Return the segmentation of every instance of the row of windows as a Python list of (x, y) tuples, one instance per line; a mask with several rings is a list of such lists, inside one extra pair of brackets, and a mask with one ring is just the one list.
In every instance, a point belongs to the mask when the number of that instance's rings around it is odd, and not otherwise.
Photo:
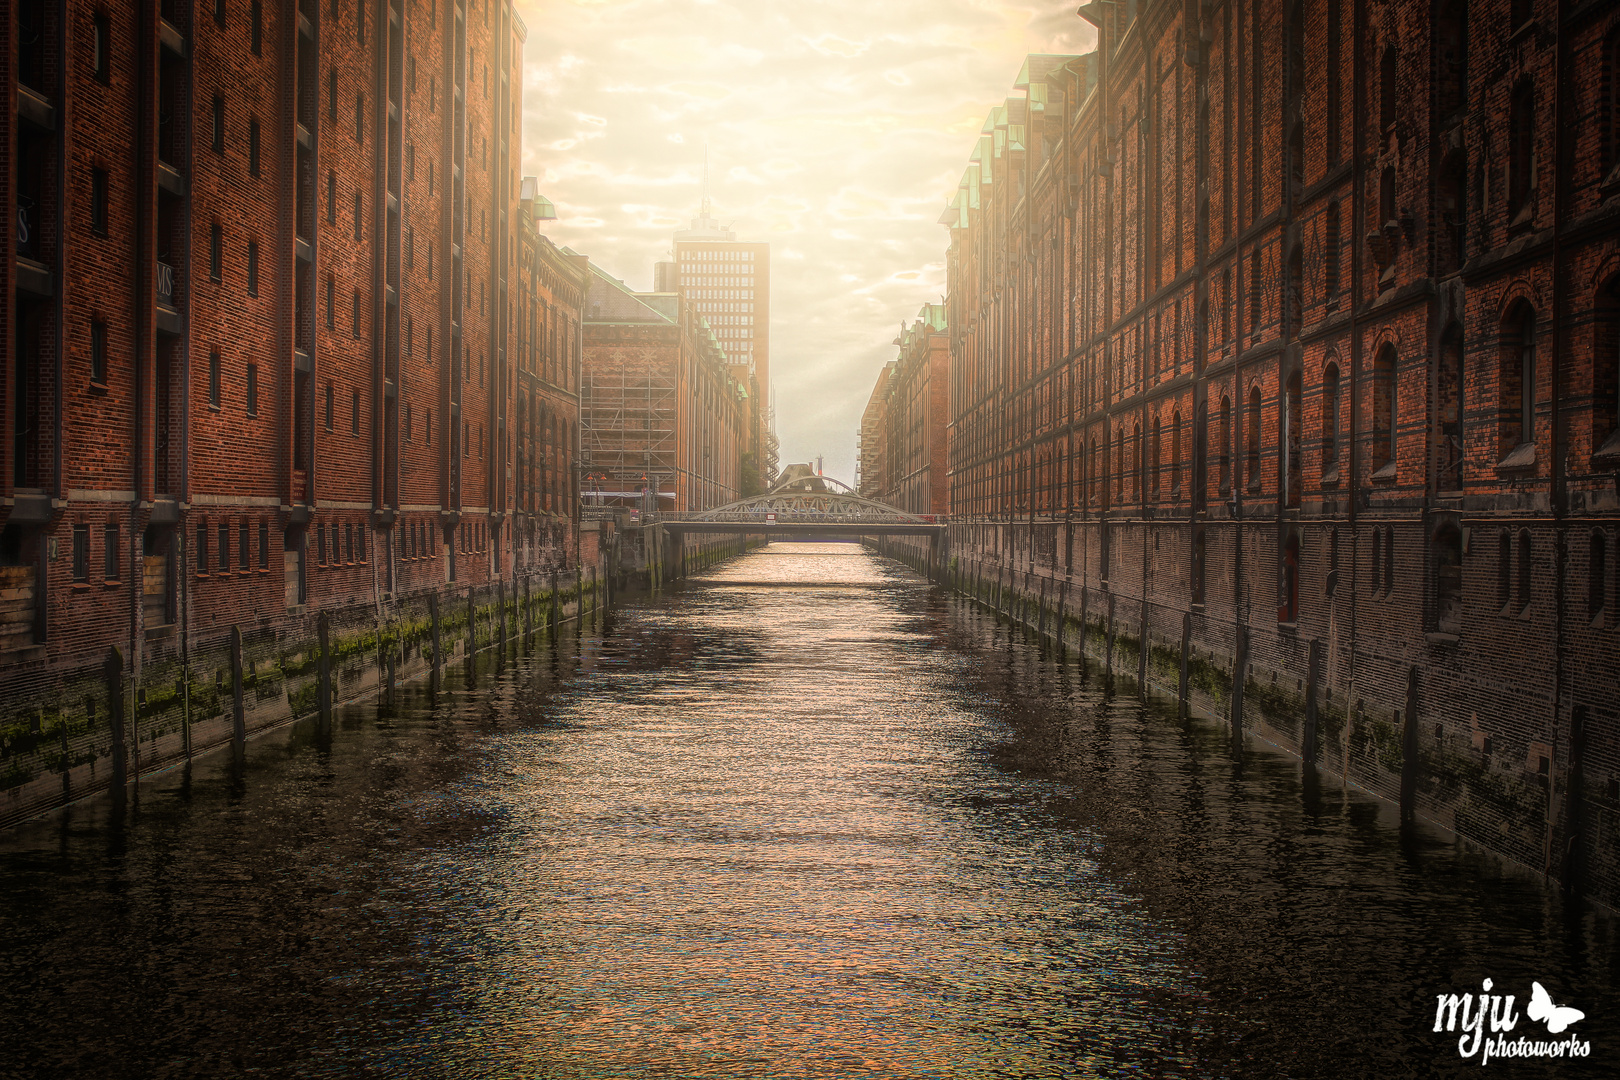
[[(110, 584), (121, 582), (125, 568), (122, 561), (122, 527), (116, 523), (107, 523), (102, 527), (103, 581)], [(78, 524), (73, 527), (72, 542), (72, 574), (74, 582), (87, 583), (90, 577), (92, 524)]]
[[(232, 540), (234, 531), (236, 544), (236, 570), (246, 574), (254, 564), (252, 545), (254, 525), (246, 520), (236, 523), (234, 530), (231, 523), (222, 521), (212, 526), (206, 519), (196, 523), (195, 542), (192, 554), (196, 574), (221, 576), (230, 573), (232, 568)], [(269, 570), (269, 524), (261, 520), (257, 525), (257, 568), (260, 572)]]
[[(99, 10), (92, 15), (91, 33), (88, 37), (92, 78), (104, 85), (111, 84), (111, 58), (114, 48), (112, 16), (107, 10)], [(248, 36), (251, 53), (256, 56), (262, 55), (263, 35), (263, 13), (261, 0), (252, 0), (249, 12)], [(211, 0), (214, 20), (220, 30), (227, 29), (227, 0)], [(44, 91), (47, 87), (34, 87)], [(164, 15), (168, 17), (169, 13), (166, 9)]]

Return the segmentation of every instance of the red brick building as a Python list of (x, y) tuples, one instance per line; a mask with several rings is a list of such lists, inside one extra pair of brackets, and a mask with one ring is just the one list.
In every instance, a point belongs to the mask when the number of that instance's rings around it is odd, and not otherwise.
[(965, 586), (1060, 618), (1096, 652), (1130, 656), (1146, 681), (1175, 687), (1186, 621), (1200, 707), (1535, 868), (1620, 896), (1620, 655), (1615, 568), (1620, 430), (1620, 14), (1612, 6), (1500, 0), (1415, 5), (1334, 0), (1235, 0), (1225, 3), (1088, 4), (1101, 46), (1089, 56), (1030, 56), (1011, 97), (988, 117), (949, 210), (952, 544)]
[(740, 365), (732, 365), (718, 337), (684, 291), (640, 293), (593, 265), (586, 301), (582, 387), (582, 465), (586, 478), (581, 493), (586, 504), (684, 512), (724, 505), (742, 496), (740, 483), (752, 412), (748, 387), (739, 382)]
[(949, 512), (947, 431), (949, 418), (950, 356), (944, 304), (924, 304), (916, 319), (896, 338), (899, 355), (886, 369), (878, 384), (884, 395), (882, 410), (882, 485), (875, 498), (917, 515), (940, 515)]
[(518, 218), (518, 297), (516, 303), (516, 370), (518, 389), (515, 405), (514, 446), (516, 539), (520, 565), (552, 569), (576, 564), (580, 472), (578, 455), (583, 344), (582, 308), (591, 277), (587, 258), (559, 248), (537, 231), (536, 210), (549, 212), (536, 196), (523, 199)]
[(879, 499), (887, 488), (886, 453), (888, 439), (885, 412), (889, 386), (897, 361), (887, 361), (880, 371), (862, 416), (859, 437), (856, 485), (857, 493), (866, 498)]
[(66, 693), (64, 680), (119, 646), (138, 684), (163, 665), (187, 665), (240, 622), (268, 640), (306, 637), (315, 611), (364, 611), (385, 622), (408, 596), (511, 580), (515, 565), (560, 566), (575, 552), (572, 475), (584, 269), (535, 234), (535, 201), (519, 201), (523, 23), (504, 0), (177, 0), (129, 5), (22, 0), (5, 8), (0, 196), (17, 214), (15, 258), (0, 262), (0, 312), (6, 356), (0, 468), (0, 670), (6, 699)]

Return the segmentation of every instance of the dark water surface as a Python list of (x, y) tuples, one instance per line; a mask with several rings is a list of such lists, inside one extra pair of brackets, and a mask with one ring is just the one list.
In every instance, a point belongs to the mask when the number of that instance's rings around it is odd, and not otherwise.
[(1433, 1028), (1436, 993), (1478, 991), (1483, 977), (1523, 999), (1534, 979), (1588, 1016), (1573, 1028), (1593, 1049), (1584, 1062), (1492, 1062), (1492, 1074), (1614, 1074), (1620, 1063), (1614, 920), (1436, 834), (1401, 834), (1388, 808), (1353, 792), (1303, 782), (1297, 762), (1259, 750), (1234, 763), (1219, 732), (1100, 691), (1099, 680), (895, 565), (845, 545), (772, 545), (663, 597), (623, 607), (571, 640), (402, 689), (393, 702), (345, 709), (326, 734), (310, 721), (251, 743), (245, 768), (216, 756), (149, 781), (123, 814), (98, 799), (0, 836), (0, 1073), (22, 1076), (834, 1077), (1123, 1075), (1361, 1077), (1479, 1071)]

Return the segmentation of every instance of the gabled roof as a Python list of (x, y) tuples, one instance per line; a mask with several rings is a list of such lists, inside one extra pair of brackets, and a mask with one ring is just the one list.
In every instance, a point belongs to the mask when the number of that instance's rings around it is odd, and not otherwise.
[(637, 293), (620, 280), (609, 275), (600, 266), (590, 264), (591, 278), (586, 298), (584, 318), (586, 323), (643, 323), (668, 326), (675, 325), (676, 319), (675, 310), (676, 298), (674, 294)]

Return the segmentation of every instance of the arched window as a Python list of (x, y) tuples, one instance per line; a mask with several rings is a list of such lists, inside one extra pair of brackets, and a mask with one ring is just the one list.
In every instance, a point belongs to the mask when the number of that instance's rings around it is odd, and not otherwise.
[(1440, 213), (1440, 226), (1436, 235), (1436, 273), (1443, 276), (1458, 272), (1466, 260), (1467, 216), (1466, 184), (1467, 172), (1467, 157), (1460, 151), (1448, 156), (1441, 165), (1437, 179), (1437, 200)]
[(1324, 479), (1336, 478), (1339, 466), (1340, 398), (1340, 372), (1337, 364), (1330, 362), (1325, 369), (1321, 417), (1322, 429), (1322, 455)]
[(1153, 421), (1153, 430), (1151, 450), (1151, 492), (1154, 498), (1158, 497), (1161, 482), (1162, 430), (1162, 420), (1156, 415)]
[(1438, 370), (1437, 435), (1436, 444), (1437, 456), (1436, 467), (1438, 488), (1442, 491), (1462, 491), (1464, 475), (1463, 410), (1463, 344), (1461, 328), (1453, 323), (1441, 336)]
[(1499, 533), (1498, 554), (1498, 608), (1504, 612), (1508, 609), (1512, 598), (1513, 564), (1512, 551), (1512, 539), (1508, 531), (1504, 530)]
[(1588, 568), (1589, 578), (1589, 591), (1588, 600), (1589, 616), (1594, 619), (1602, 616), (1605, 606), (1607, 586), (1606, 534), (1600, 529), (1594, 529), (1590, 535)]
[(1369, 578), (1371, 592), (1376, 596), (1380, 590), (1382, 575), (1381, 570), (1382, 564), (1383, 542), (1384, 529), (1375, 527), (1372, 532), (1371, 565)]
[(1231, 437), (1231, 404), (1229, 396), (1223, 395), (1220, 401), (1219, 434), (1219, 490), (1223, 495), (1231, 490), (1231, 464), (1230, 457), (1232, 448)]
[(1278, 620), (1279, 624), (1293, 624), (1298, 620), (1300, 561), (1300, 541), (1297, 533), (1290, 533), (1285, 540), (1280, 553), (1279, 566), (1279, 587)]
[(1511, 100), (1508, 155), (1508, 210), (1511, 224), (1528, 221), (1532, 212), (1536, 187), (1535, 106), (1533, 85), (1527, 80), (1515, 89)]
[(1372, 406), (1373, 443), (1371, 448), (1372, 464), (1375, 473), (1394, 466), (1395, 421), (1396, 413), (1396, 360), (1393, 346), (1386, 344), (1376, 356), (1373, 367)]
[(1285, 406), (1283, 412), (1286, 465), (1285, 484), (1287, 505), (1292, 507), (1300, 506), (1302, 497), (1302, 470), (1301, 465), (1302, 429), (1301, 374), (1297, 371), (1290, 374), (1285, 387)]
[(1439, 633), (1455, 635), (1460, 633), (1462, 622), (1462, 550), (1461, 533), (1457, 526), (1448, 522), (1437, 529), (1433, 538), (1432, 563), (1434, 578), (1434, 629)]
[(1393, 526), (1385, 528), (1384, 557), (1384, 590), (1386, 595), (1392, 594), (1395, 586), (1395, 534)]
[(1383, 51), (1380, 62), (1379, 130), (1386, 133), (1394, 126), (1398, 110), (1397, 93), (1397, 55), (1394, 45), (1389, 45)]
[(1518, 539), (1517, 588), (1517, 604), (1521, 612), (1528, 609), (1531, 602), (1532, 570), (1533, 555), (1532, 550), (1532, 542), (1530, 533), (1527, 529), (1520, 531)]
[(1142, 425), (1138, 423), (1133, 426), (1132, 447), (1134, 458), (1132, 470), (1132, 496), (1134, 500), (1140, 501), (1144, 489), (1143, 479), (1144, 463)]
[[(1527, 447), (1534, 442), (1534, 421), (1536, 373), (1535, 310), (1522, 299), (1511, 307), (1500, 328), (1498, 404), (1499, 452), (1504, 463), (1521, 447)], [(1533, 452), (1527, 451), (1519, 456), (1527, 458), (1522, 464), (1533, 464)]]
[(1262, 401), (1259, 386), (1253, 385), (1249, 394), (1246, 421), (1246, 482), (1249, 490), (1258, 490), (1260, 486), (1260, 431), (1262, 416)]
[(1115, 454), (1115, 502), (1123, 503), (1125, 495), (1126, 458), (1125, 435), (1122, 430), (1116, 437)]
[(1179, 411), (1172, 414), (1171, 427), (1170, 478), (1171, 489), (1170, 493), (1172, 497), (1179, 497), (1181, 485), (1181, 460), (1182, 456), (1181, 433), (1181, 417)]
[(1089, 482), (1089, 492), (1088, 503), (1092, 506), (1098, 506), (1098, 489), (1100, 466), (1098, 455), (1098, 444), (1097, 439), (1093, 437), (1087, 462)]

